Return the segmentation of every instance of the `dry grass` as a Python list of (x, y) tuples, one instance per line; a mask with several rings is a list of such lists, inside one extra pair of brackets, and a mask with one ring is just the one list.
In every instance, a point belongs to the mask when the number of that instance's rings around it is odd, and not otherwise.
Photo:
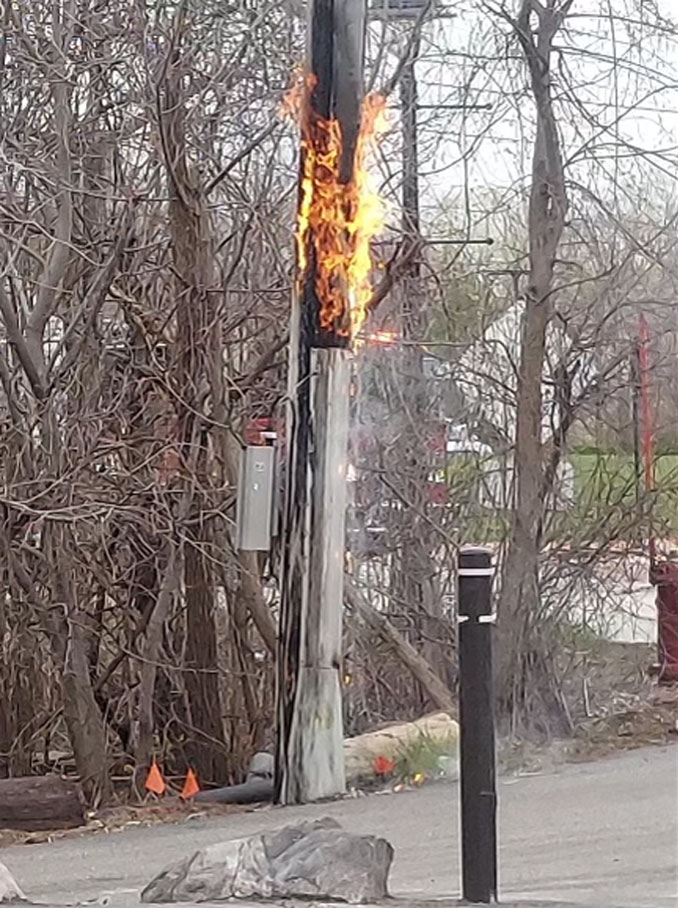
[(501, 741), (498, 760), (505, 771), (542, 771), (561, 763), (594, 760), (615, 752), (653, 745), (665, 745), (678, 741), (678, 685), (660, 686), (652, 679), (648, 670), (654, 660), (654, 648), (644, 644), (613, 643), (595, 638), (575, 641), (575, 645), (563, 657), (561, 667), (563, 682), (562, 689), (570, 711), (574, 728), (574, 735), (567, 739), (537, 742), (525, 739)]
[(108, 808), (95, 812), (91, 812), (86, 825), (76, 829), (30, 832), (5, 829), (0, 829), (0, 848), (21, 844), (39, 844), (65, 838), (72, 838), (101, 832), (110, 833), (126, 828), (137, 826), (149, 827), (161, 824), (177, 824), (189, 821), (196, 817), (211, 815), (222, 815), (247, 812), (254, 810), (253, 806), (208, 804), (194, 805), (190, 803), (186, 804), (178, 798), (173, 797), (140, 806), (124, 806)]

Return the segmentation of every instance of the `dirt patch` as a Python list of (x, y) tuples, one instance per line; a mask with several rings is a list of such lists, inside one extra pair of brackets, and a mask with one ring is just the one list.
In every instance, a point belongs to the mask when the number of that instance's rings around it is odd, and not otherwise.
[(652, 676), (651, 667), (655, 657), (655, 648), (645, 644), (614, 643), (593, 638), (588, 641), (580, 641), (563, 655), (561, 663), (562, 693), (571, 717), (573, 732), (571, 737), (561, 740), (510, 739), (501, 743), (499, 749), (499, 765), (508, 772), (542, 771), (565, 762), (578, 762), (594, 760), (619, 751), (678, 742), (678, 685), (658, 685)]
[(570, 706), (575, 732), (571, 750), (573, 756), (588, 759), (620, 749), (627, 749), (656, 744), (666, 744), (675, 738), (678, 716), (678, 685), (658, 685), (652, 675), (651, 668), (655, 659), (655, 648), (644, 644), (611, 643), (607, 641), (593, 641), (589, 646), (576, 649), (571, 653), (563, 690)]
[(123, 806), (107, 808), (100, 811), (89, 813), (87, 825), (76, 829), (34, 832), (23, 832), (14, 830), (0, 829), (0, 848), (21, 844), (40, 844), (64, 838), (70, 838), (102, 832), (108, 833), (121, 829), (137, 826), (148, 827), (161, 824), (188, 822), (197, 817), (232, 814), (253, 811), (254, 806), (207, 804), (195, 805), (185, 804), (176, 797), (163, 803), (140, 806)]

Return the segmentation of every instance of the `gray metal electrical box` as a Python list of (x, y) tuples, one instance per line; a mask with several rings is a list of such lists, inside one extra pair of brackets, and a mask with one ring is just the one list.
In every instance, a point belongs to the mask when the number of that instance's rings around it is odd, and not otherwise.
[(237, 504), (237, 546), (239, 550), (252, 551), (268, 551), (271, 546), (274, 489), (275, 483), (275, 448), (267, 446), (247, 446), (242, 453)]

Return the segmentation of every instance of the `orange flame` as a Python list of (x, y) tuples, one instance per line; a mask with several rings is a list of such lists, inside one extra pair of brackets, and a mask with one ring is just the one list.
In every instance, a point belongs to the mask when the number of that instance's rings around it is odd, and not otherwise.
[(279, 105), (278, 114), (281, 119), (290, 119), (299, 124), (301, 120), (309, 90), (313, 85), (314, 80), (312, 74), (307, 73), (302, 66), (298, 65), (293, 69), (290, 81), (290, 87), (283, 97)]
[(301, 125), (302, 172), (296, 231), (297, 265), (300, 283), (306, 277), (312, 258), (315, 275), (315, 292), (320, 304), (319, 321), (322, 330), (342, 336), (354, 337), (364, 322), (372, 293), (371, 276), (372, 265), (371, 241), (384, 225), (383, 205), (368, 168), (368, 156), (372, 144), (385, 130), (385, 99), (378, 95), (369, 95), (364, 100), (351, 180), (347, 184), (340, 180), (342, 145), (341, 125), (337, 119), (325, 120), (314, 115), (308, 101), (314, 78), (308, 75), (297, 79), (284, 105), (285, 112), (296, 113)]

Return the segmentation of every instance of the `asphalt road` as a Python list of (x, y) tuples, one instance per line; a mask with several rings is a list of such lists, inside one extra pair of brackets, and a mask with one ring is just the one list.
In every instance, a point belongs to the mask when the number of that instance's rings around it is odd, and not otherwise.
[[(598, 908), (678, 908), (678, 747), (644, 749), (594, 763), (566, 766), (552, 773), (502, 778), (499, 783), (500, 835), (500, 890), (502, 903), (545, 901), (558, 905), (594, 906)], [(303, 808), (270, 808), (233, 816), (188, 819), (174, 826), (129, 827), (117, 832), (70, 838), (43, 845), (17, 846), (0, 850), (0, 860), (9, 867), (30, 899), (54, 904), (110, 898), (110, 908), (137, 905), (138, 890), (166, 864), (203, 845), (268, 829), (304, 817), (333, 815), (350, 831), (383, 835), (393, 843), (396, 855), (391, 880), (392, 893), (408, 902), (457, 896), (459, 891), (458, 793), (455, 784), (441, 783), (412, 792), (372, 796)]]

